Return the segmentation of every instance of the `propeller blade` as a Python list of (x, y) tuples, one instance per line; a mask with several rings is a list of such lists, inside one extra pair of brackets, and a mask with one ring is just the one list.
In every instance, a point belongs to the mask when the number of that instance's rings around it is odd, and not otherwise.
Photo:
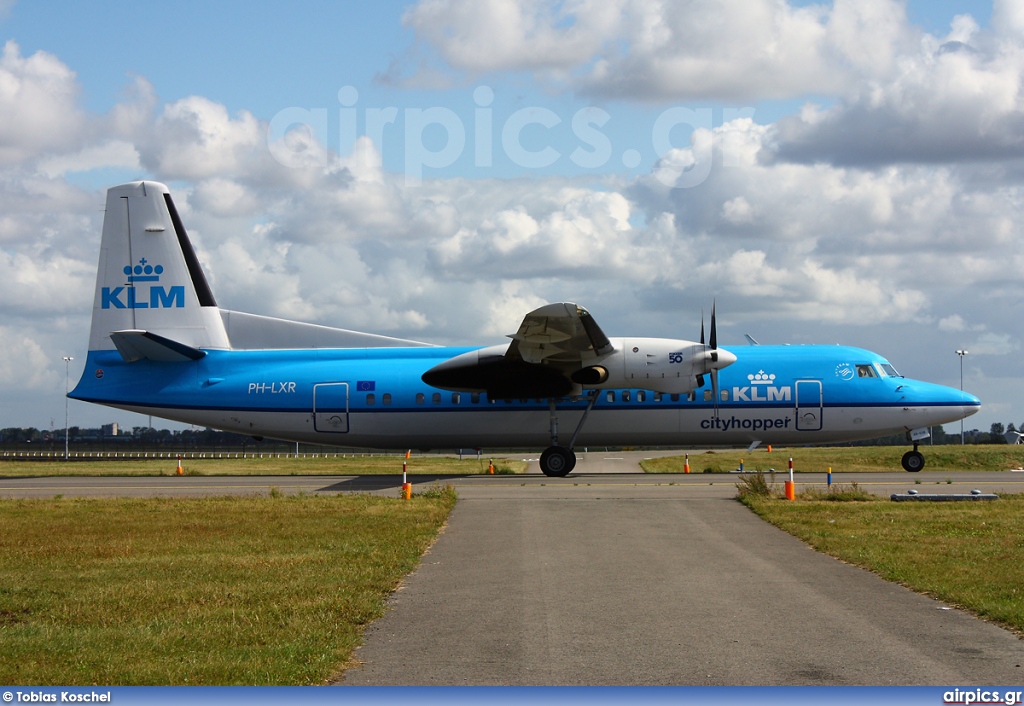
[[(717, 347), (716, 300), (713, 301), (710, 330), (710, 337), (709, 342), (711, 350), (710, 358), (713, 363), (718, 363), (719, 357)], [(718, 367), (712, 367), (710, 372), (711, 376), (712, 391), (714, 408), (714, 416), (717, 420), (719, 412)]]
[(714, 410), (714, 418), (717, 419), (719, 414), (719, 403), (718, 380), (718, 368), (712, 368), (711, 373), (712, 390)]
[(717, 337), (716, 314), (716, 305), (714, 301), (713, 304), (711, 319), (710, 340), (710, 346), (712, 350), (717, 349)]
[(700, 330), (700, 344), (703, 345), (705, 344), (705, 340), (704, 317), (704, 313), (702, 308), (701, 332)]

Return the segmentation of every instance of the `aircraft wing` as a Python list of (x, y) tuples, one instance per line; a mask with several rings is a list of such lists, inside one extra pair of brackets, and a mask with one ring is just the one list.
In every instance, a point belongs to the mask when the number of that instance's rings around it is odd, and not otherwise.
[(422, 377), (423, 381), (432, 386), (456, 391), (485, 392), (492, 398), (538, 398), (561, 397), (579, 389), (579, 381), (573, 379), (574, 374), (599, 357), (614, 352), (614, 347), (586, 309), (572, 303), (556, 303), (543, 306), (527, 314), (516, 333), (510, 335), (512, 343), (474, 350), (452, 358), (428, 370)]
[(611, 352), (613, 348), (609, 340), (585, 308), (572, 303), (556, 303), (541, 307), (527, 314), (516, 333), (508, 336), (514, 340), (505, 354), (509, 358), (522, 360), (528, 363), (564, 363), (569, 367)]

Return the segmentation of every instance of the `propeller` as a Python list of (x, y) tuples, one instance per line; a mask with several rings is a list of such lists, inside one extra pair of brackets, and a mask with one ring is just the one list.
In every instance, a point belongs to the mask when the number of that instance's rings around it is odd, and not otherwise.
[[(717, 363), (719, 359), (719, 353), (717, 347), (716, 303), (713, 299), (709, 344), (711, 349), (709, 357), (712, 363)], [(718, 371), (717, 367), (712, 367), (710, 372), (711, 376), (712, 391), (714, 408), (714, 417), (718, 417), (719, 396), (718, 387)]]
[[(718, 417), (720, 395), (718, 374), (720, 368), (727, 366), (736, 361), (736, 356), (726, 350), (717, 348), (717, 327), (716, 302), (713, 302), (710, 326), (710, 335), (707, 343), (705, 343), (705, 333), (703, 311), (701, 325), (700, 343), (703, 349), (702, 357), (703, 361), (703, 370), (710, 374), (715, 417)], [(696, 379), (698, 387), (703, 387), (705, 380), (704, 374), (697, 374)]]
[[(700, 339), (699, 341), (702, 347), (706, 347), (705, 342), (704, 312), (702, 308), (701, 328), (700, 333)], [(703, 387), (705, 383), (705, 379), (703, 374), (699, 374), (696, 376), (697, 386), (698, 388)]]

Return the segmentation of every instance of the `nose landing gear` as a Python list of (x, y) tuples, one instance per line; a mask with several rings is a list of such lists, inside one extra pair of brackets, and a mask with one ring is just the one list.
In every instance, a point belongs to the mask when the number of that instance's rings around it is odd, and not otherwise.
[(914, 442), (914, 449), (905, 453), (902, 458), (901, 464), (904, 469), (909, 472), (919, 472), (924, 468), (925, 464), (924, 456), (918, 450), (918, 444)]

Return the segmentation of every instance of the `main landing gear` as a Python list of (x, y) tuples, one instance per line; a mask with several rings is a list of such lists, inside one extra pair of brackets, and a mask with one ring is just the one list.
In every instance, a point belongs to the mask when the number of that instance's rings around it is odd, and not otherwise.
[(597, 399), (599, 391), (595, 389), (590, 392), (588, 405), (576, 428), (567, 446), (559, 446), (555, 398), (549, 398), (551, 445), (541, 455), (539, 463), (542, 472), (548, 477), (564, 477), (570, 473), (576, 465), (576, 456), (573, 449), (576, 439)]
[(574, 451), (570, 448), (558, 446), (550, 446), (541, 455), (539, 463), (540, 467), (544, 474), (550, 477), (564, 477), (574, 469), (577, 460)]
[(918, 450), (918, 445), (915, 441), (913, 450), (905, 453), (902, 458), (901, 463), (905, 471), (912, 472), (919, 472), (924, 468), (925, 464), (924, 456)]

